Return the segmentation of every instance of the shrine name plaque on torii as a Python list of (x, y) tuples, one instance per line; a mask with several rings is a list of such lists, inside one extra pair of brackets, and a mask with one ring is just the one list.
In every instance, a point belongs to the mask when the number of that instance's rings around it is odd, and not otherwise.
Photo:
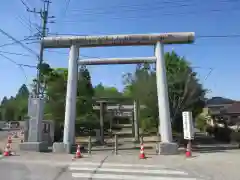
[[(169, 44), (186, 44), (194, 42), (195, 33), (191, 32), (172, 32), (174, 33), (151, 34), (139, 34), (117, 35), (86, 36), (72, 36), (50, 37), (46, 37), (41, 40), (41, 42), (44, 48), (70, 48), (68, 68), (68, 75), (66, 99), (64, 130), (64, 134), (63, 143), (57, 145), (56, 147), (62, 147), (64, 151), (69, 153), (71, 147), (74, 143), (75, 136), (74, 131), (75, 127), (76, 107), (77, 85), (78, 69), (78, 65), (98, 65), (121, 64), (153, 63), (156, 63), (156, 79), (158, 100), (159, 116), (159, 132), (161, 136), (160, 154), (173, 154), (177, 153), (178, 145), (172, 142), (172, 133), (170, 117), (168, 95), (164, 54), (164, 45)], [(79, 59), (79, 52), (81, 48), (116, 46), (147, 46), (145, 45), (154, 46), (154, 55), (150, 57), (113, 58), (93, 59)]]

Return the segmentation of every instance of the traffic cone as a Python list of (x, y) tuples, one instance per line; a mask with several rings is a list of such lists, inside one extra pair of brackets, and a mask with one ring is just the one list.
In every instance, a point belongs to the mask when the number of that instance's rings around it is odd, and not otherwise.
[(12, 143), (12, 141), (11, 136), (8, 136), (8, 143)]
[(76, 155), (75, 153), (75, 158), (81, 158), (82, 157), (80, 149), (80, 145), (78, 145), (77, 148)]
[(185, 154), (187, 158), (192, 157), (191, 147), (188, 145), (187, 144), (186, 153)]
[(10, 156), (11, 155), (10, 148), (6, 147), (3, 154), (5, 156)]
[(141, 144), (140, 149), (140, 153), (139, 158), (141, 159), (145, 159), (144, 147), (143, 144)]

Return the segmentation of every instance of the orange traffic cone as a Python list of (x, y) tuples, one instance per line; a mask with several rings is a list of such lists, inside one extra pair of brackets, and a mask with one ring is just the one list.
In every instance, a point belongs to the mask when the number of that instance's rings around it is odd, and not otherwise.
[(11, 136), (8, 136), (8, 143), (12, 143), (12, 141)]
[(140, 149), (140, 153), (139, 158), (141, 159), (145, 159), (144, 147), (142, 143), (141, 145)]
[(3, 154), (5, 156), (10, 156), (11, 155), (10, 148), (6, 147)]
[(189, 144), (187, 144), (186, 153), (185, 154), (187, 158), (190, 157), (192, 157), (191, 145)]
[(82, 157), (80, 149), (80, 145), (78, 145), (77, 148), (76, 155), (75, 153), (75, 158), (81, 158)]

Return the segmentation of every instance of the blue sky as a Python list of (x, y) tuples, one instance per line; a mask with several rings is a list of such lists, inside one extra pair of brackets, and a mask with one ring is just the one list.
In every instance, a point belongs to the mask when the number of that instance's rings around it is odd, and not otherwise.
[[(66, 2), (69, 0), (53, 0), (50, 6), (50, 15), (55, 17), (55, 23), (47, 25), (50, 33), (87, 35), (108, 34), (151, 33), (187, 31), (193, 31), (197, 34), (196, 43), (189, 45), (173, 45), (164, 47), (166, 51), (171, 51), (173, 48), (179, 55), (184, 56), (189, 60), (194, 67), (201, 67), (194, 69), (199, 73), (199, 77), (205, 88), (212, 90), (209, 96), (222, 96), (236, 99), (240, 99), (238, 79), (240, 76), (240, 62), (238, 59), (240, 55), (240, 47), (239, 42), (240, 38), (201, 38), (198, 36), (225, 35), (240, 34), (239, 18), (240, 16), (240, 0), (203, 0), (193, 0), (189, 1), (177, 0), (172, 1), (168, 0), (100, 0), (71, 0), (66, 12)], [(32, 35), (29, 29), (37, 32), (33, 23), (39, 24), (40, 21), (38, 16), (27, 12), (20, 0), (2, 1), (0, 8), (0, 12), (1, 28), (19, 40), (23, 39), (27, 36)], [(36, 69), (24, 68), (24, 73), (18, 66), (1, 56), (0, 69), (0, 80), (2, 83), (0, 90), (0, 97), (14, 95), (22, 83), (30, 84), (32, 79), (36, 74)], [(109, 86), (115, 86), (122, 90), (122, 74), (133, 71), (135, 67), (134, 65), (112, 65), (99, 67), (93, 66), (89, 67), (92, 76), (93, 84), (102, 83)], [(118, 57), (149, 56), (153, 56), (153, 47), (104, 47), (102, 48), (86, 48), (80, 50), (80, 56), (101, 57)], [(10, 58), (19, 63), (35, 65), (38, 59), (27, 50), (18, 45), (14, 45), (1, 47), (2, 44), (11, 42), (11, 40), (0, 33), (0, 53)], [(67, 49), (63, 50), (53, 49), (59, 53), (53, 52), (45, 52), (44, 59), (54, 67), (67, 67)], [(29, 7), (39, 9), (41, 8), (41, 0), (24, 0)], [(26, 45), (37, 52), (39, 47), (38, 43), (32, 43)], [(2, 51), (26, 54), (26, 56), (13, 55), (1, 52)], [(211, 68), (213, 68), (211, 75), (205, 80)]]

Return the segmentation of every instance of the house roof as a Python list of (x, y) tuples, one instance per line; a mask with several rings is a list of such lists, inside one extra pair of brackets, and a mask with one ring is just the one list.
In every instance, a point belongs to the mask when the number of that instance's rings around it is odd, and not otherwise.
[(235, 102), (231, 105), (222, 111), (222, 113), (227, 114), (240, 114), (240, 101), (237, 101)]
[(206, 103), (207, 106), (215, 105), (226, 104), (231, 104), (235, 101), (234, 100), (221, 97), (212, 97), (212, 98), (207, 100)]

